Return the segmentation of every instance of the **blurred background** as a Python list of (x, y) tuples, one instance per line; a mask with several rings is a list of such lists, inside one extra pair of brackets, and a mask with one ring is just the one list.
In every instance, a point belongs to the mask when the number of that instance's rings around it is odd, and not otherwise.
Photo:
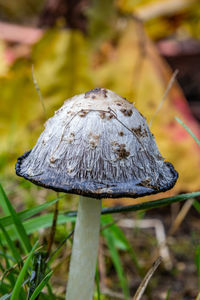
[[(15, 165), (17, 157), (33, 147), (44, 126), (45, 120), (52, 116), (67, 98), (79, 93), (83, 93), (95, 87), (102, 87), (110, 89), (133, 102), (151, 124), (151, 130), (155, 137), (161, 154), (172, 163), (180, 175), (175, 187), (165, 195), (175, 195), (182, 192), (193, 192), (200, 189), (200, 149), (195, 141), (175, 119), (175, 116), (179, 117), (195, 134), (199, 138), (200, 134), (200, 0), (59, 0), (0, 0), (0, 179), (15, 208), (19, 210), (42, 203), (47, 199), (52, 199), (54, 194), (15, 176)], [(174, 247), (174, 261), (181, 257), (182, 263), (177, 266), (178, 282), (173, 291), (174, 295), (171, 299), (194, 299), (198, 288), (194, 262), (187, 257), (191, 244), (196, 245), (200, 236), (196, 212), (190, 210), (190, 217), (180, 231), (177, 241), (170, 240)], [(181, 206), (174, 206), (170, 210), (161, 209), (149, 215), (161, 218), (169, 230)], [(179, 70), (176, 79), (158, 113), (156, 112), (161, 103), (169, 82), (175, 70)], [(131, 199), (115, 200), (104, 201), (104, 205), (128, 204), (144, 201)], [(72, 205), (72, 200), (77, 197), (70, 196), (68, 204), (61, 204), (62, 208), (76, 207), (76, 198)], [(187, 268), (186, 277), (194, 275), (193, 285), (186, 284), (184, 272)], [(158, 298), (154, 295), (148, 299), (165, 299), (161, 291)], [(180, 250), (180, 241), (185, 241), (185, 252)], [(187, 287), (180, 292), (179, 285), (184, 283)], [(173, 277), (170, 273), (170, 279), (166, 277), (173, 286)], [(139, 250), (144, 249), (139, 240)], [(106, 284), (112, 286), (107, 278)], [(156, 198), (144, 198), (149, 201)], [(194, 240), (188, 239), (191, 235)], [(146, 240), (144, 235), (142, 241)]]

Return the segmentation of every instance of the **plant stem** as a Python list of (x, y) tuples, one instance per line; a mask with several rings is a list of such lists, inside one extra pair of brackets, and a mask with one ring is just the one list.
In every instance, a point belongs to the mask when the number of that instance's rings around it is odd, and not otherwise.
[(80, 197), (78, 212), (75, 228), (74, 238), (73, 245), (67, 289), (66, 300), (92, 300), (93, 296), (94, 282), (95, 273), (98, 248), (99, 234), (100, 224), (101, 204), (101, 200), (90, 198), (84, 197)]

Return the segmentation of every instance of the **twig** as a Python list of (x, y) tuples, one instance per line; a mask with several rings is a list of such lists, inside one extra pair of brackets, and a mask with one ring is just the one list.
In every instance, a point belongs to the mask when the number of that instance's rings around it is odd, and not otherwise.
[(159, 256), (153, 264), (149, 271), (148, 271), (146, 275), (142, 281), (135, 294), (133, 298), (133, 300), (140, 300), (147, 286), (147, 285), (149, 282), (154, 273), (160, 264), (162, 260), (161, 256), (160, 258)]
[(123, 219), (118, 222), (119, 227), (120, 226), (126, 228), (132, 228), (136, 227), (141, 228), (153, 228), (155, 229), (155, 233), (159, 248), (160, 254), (160, 255), (162, 258), (166, 269), (169, 270), (172, 268), (172, 264), (168, 247), (167, 246), (165, 230), (162, 222), (158, 219), (147, 219), (137, 220), (127, 219)]
[(148, 125), (150, 126), (148, 127), (150, 127), (155, 117), (158, 113), (160, 110), (163, 104), (166, 99), (170, 89), (171, 89), (172, 86), (175, 81), (175, 79), (178, 73), (178, 70), (175, 70), (168, 84), (164, 94), (155, 112), (150, 121)]
[(178, 228), (184, 219), (191, 207), (193, 205), (194, 199), (190, 199), (186, 201), (179, 212), (174, 221), (170, 229), (169, 234), (171, 235), (175, 233), (175, 232)]
[(66, 242), (73, 234), (74, 233), (74, 229), (60, 244), (52, 254), (48, 257), (47, 262), (51, 260), (51, 259), (57, 252)]
[(124, 300), (124, 295), (120, 293), (112, 291), (111, 289), (106, 288), (102, 290), (101, 293), (102, 294), (103, 294), (112, 298), (116, 299), (120, 299)]

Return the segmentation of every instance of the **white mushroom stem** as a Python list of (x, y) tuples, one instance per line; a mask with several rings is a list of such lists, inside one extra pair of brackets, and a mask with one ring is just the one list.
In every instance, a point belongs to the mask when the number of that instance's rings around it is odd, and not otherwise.
[(71, 258), (69, 274), (67, 287), (66, 300), (92, 300), (93, 296), (95, 274), (99, 239), (100, 220), (101, 208), (101, 200), (90, 198), (84, 197), (80, 197), (77, 217), (74, 236), (72, 254)]

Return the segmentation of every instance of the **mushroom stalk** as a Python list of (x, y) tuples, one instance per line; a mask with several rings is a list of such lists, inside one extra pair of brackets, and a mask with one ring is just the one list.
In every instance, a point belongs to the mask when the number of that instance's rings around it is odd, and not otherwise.
[(98, 248), (99, 234), (100, 224), (101, 204), (101, 200), (92, 198), (83, 197), (81, 196), (80, 198), (77, 217), (74, 236), (72, 253), (67, 287), (66, 300), (92, 300), (93, 296), (94, 282), (95, 273)]

